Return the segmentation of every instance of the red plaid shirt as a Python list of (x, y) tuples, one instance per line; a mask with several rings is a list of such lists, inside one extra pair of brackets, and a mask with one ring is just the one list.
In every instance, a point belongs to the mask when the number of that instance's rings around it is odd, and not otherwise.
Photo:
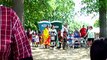
[(24, 31), (24, 29), (18, 17), (14, 11), (12, 9), (1, 6), (0, 7), (0, 60), (21, 60), (23, 58), (31, 57), (32, 56), (31, 53), (31, 49), (29, 43), (29, 42)]

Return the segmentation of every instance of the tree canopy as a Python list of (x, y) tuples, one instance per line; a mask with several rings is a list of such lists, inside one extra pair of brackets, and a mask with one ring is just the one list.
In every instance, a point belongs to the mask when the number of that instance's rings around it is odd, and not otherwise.
[(102, 5), (103, 7), (107, 6), (106, 1), (107, 3), (107, 0), (100, 0), (102, 1), (96, 0), (82, 0), (82, 4), (85, 6), (80, 10), (83, 12), (85, 12), (89, 14), (95, 12), (99, 12), (99, 9)]
[[(43, 20), (47, 20), (51, 21), (56, 20), (62, 21), (63, 24), (67, 23), (70, 27), (70, 31), (74, 31), (75, 28), (79, 29), (81, 26), (80, 22), (74, 21), (74, 15), (75, 15), (74, 11), (75, 3), (74, 4), (73, 0), (24, 0), (24, 25), (26, 29), (30, 28), (34, 30), (38, 29), (37, 28), (37, 25), (39, 21)], [(5, 5), (10, 7), (13, 6), (12, 0), (2, 0), (2, 3), (1, 4)]]
[(100, 37), (104, 37), (107, 38), (107, 33), (104, 32), (107, 32), (107, 22), (106, 24), (107, 20), (107, 0), (84, 0), (82, 1), (84, 5), (84, 8), (82, 9), (83, 11), (84, 13), (84, 11), (88, 13), (86, 14), (90, 13), (97, 12), (99, 13), (99, 19), (100, 33)]
[(13, 5), (13, 4), (12, 0), (0, 0), (0, 4), (1, 4), (8, 7), (12, 7)]
[(99, 8), (100, 4), (99, 6), (99, 0), (82, 0), (82, 4), (85, 6), (82, 8), (82, 12), (88, 13), (89, 14), (95, 12), (99, 12)]
[(99, 27), (99, 20), (96, 20), (94, 24), (94, 27)]
[(30, 22), (32, 24), (36, 24), (37, 26), (37, 22), (43, 20), (43, 19), (51, 21), (55, 20), (66, 21), (66, 23), (69, 19), (70, 21), (72, 16), (73, 16), (72, 12), (74, 5), (73, 1), (71, 0), (25, 0), (24, 3), (24, 13), (25, 21), (25, 25), (27, 28), (29, 24), (30, 26)]

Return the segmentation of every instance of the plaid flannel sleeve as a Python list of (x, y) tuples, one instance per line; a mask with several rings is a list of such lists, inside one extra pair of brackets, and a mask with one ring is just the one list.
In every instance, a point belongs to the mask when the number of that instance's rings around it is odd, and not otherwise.
[(12, 39), (13, 43), (12, 48), (14, 59), (15, 60), (24, 60), (24, 57), (26, 60), (33, 60), (31, 59), (26, 59), (27, 58), (32, 57), (31, 48), (28, 40), (26, 34), (22, 25), (19, 18), (18, 17), (14, 11), (13, 12), (11, 16), (12, 16)]

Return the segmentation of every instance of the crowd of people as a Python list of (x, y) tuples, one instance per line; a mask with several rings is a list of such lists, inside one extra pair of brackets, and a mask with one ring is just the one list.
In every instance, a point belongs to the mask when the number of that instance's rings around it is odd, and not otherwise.
[[(59, 30), (57, 32), (53, 25), (50, 30), (50, 28), (49, 27), (48, 25), (45, 29), (44, 29), (42, 33), (40, 32), (34, 32), (32, 33), (30, 29), (25, 33), (24, 29), (21, 23), (19, 18), (15, 12), (10, 8), (4, 7), (5, 6), (0, 6), (0, 23), (1, 21), (0, 26), (0, 60), (33, 60), (30, 44), (29, 46), (29, 43), (33, 43), (34, 46), (43, 45), (46, 47), (44, 48), (50, 48), (50, 46), (53, 50), (55, 46), (56, 47), (59, 49), (62, 47), (63, 49), (67, 49), (65, 48), (66, 46), (68, 41), (73, 41), (72, 38), (82, 38), (86, 40), (88, 46), (91, 46), (90, 53), (91, 60), (107, 60), (107, 39), (105, 38), (97, 40), (94, 39), (94, 33), (92, 29), (94, 28), (92, 26), (88, 26), (86, 29), (83, 24), (83, 27), (79, 30), (81, 31), (75, 30), (73, 34), (68, 34), (69, 30), (68, 32), (66, 24), (63, 30)], [(27, 33), (27, 37), (26, 35)]]
[(67, 26), (68, 25), (63, 25), (65, 26), (61, 29), (63, 30), (56, 30), (54, 25), (51, 26), (51, 27), (47, 25), (43, 31), (41, 32), (39, 31), (38, 33), (37, 31), (33, 32), (29, 29), (27, 32), (26, 32), (29, 39), (30, 43), (32, 43), (32, 46), (38, 47), (38, 44), (40, 46), (44, 46), (44, 48), (49, 48), (54, 49), (56, 47), (58, 49), (63, 48), (65, 51), (66, 47), (70, 46), (68, 47), (75, 47), (77, 44), (77, 46), (81, 46), (81, 40), (82, 42), (86, 42), (87, 47), (88, 46), (91, 46), (93, 41), (94, 41), (94, 32), (92, 31), (93, 27), (91, 26), (87, 26), (89, 27), (85, 28), (84, 25), (83, 26), (80, 30), (74, 29), (76, 30), (72, 33), (68, 33), (71, 31), (68, 31)]

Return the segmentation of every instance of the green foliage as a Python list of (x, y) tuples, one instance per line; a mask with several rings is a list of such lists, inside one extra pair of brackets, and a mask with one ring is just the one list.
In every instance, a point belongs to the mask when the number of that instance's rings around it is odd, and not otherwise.
[(82, 0), (82, 4), (85, 6), (81, 9), (81, 12), (86, 12), (84, 13), (89, 14), (95, 12), (99, 12), (99, 8), (102, 6), (103, 7), (107, 6), (106, 1), (107, 3), (107, 0), (100, 0), (102, 1), (96, 0)]
[(74, 5), (73, 1), (71, 0), (24, 0), (24, 11), (25, 23), (25, 27), (29, 26), (27, 25), (28, 23), (28, 21), (32, 23), (33, 24), (35, 24), (35, 22), (37, 27), (37, 23), (37, 22), (43, 20), (44, 19), (52, 21), (55, 20), (61, 20), (59, 21), (63, 20), (61, 21), (66, 22), (70, 20), (71, 20), (72, 16), (73, 18), (73, 13), (72, 13)]
[[(74, 16), (73, 10), (74, 4), (72, 0), (24, 0), (24, 25), (26, 29), (29, 28), (34, 29), (38, 29), (36, 28), (37, 26), (37, 22), (40, 21), (44, 19), (52, 21), (53, 20), (59, 20), (63, 22), (64, 23), (68, 23), (72, 18), (73, 20), (73, 14)], [(13, 5), (13, 0), (0, 0), (0, 4), (10, 7), (14, 6)]]
[[(37, 23), (43, 19), (50, 20), (51, 21), (55, 20), (59, 20), (63, 22), (63, 24), (68, 23), (70, 26), (70, 28), (73, 32), (74, 30), (74, 28), (80, 28), (81, 24), (80, 26), (80, 23), (77, 23), (77, 22), (73, 20), (73, 18), (74, 12), (73, 14), (74, 8), (74, 4), (72, 0), (24, 0), (24, 23), (25, 29), (31, 28), (33, 30), (37, 30), (38, 24)], [(8, 0), (11, 2), (7, 2), (7, 0), (2, 0), (3, 3), (1, 4), (8, 6), (13, 6), (11, 5), (12, 1), (13, 0)]]
[[(55, 7), (50, 7), (54, 5), (50, 5), (49, 1), (50, 2), (51, 1), (47, 0), (25, 0), (24, 3), (24, 10), (25, 24), (26, 24), (25, 27), (27, 26), (28, 22), (28, 21), (35, 25), (35, 23), (36, 23), (41, 20), (44, 19), (48, 20), (49, 16), (52, 16), (50, 15), (52, 11), (54, 8)], [(53, 1), (52, 0), (52, 2), (53, 2)], [(36, 25), (37, 27), (37, 24)]]
[(98, 4), (99, 0), (82, 0), (82, 4), (85, 6), (81, 9), (81, 11), (87, 13), (85, 14), (89, 14), (93, 12), (98, 12), (99, 10), (99, 2)]
[(80, 29), (83, 25), (88, 26), (86, 23), (78, 22), (80, 21), (77, 22), (76, 20), (72, 20), (72, 21), (68, 23), (70, 24), (69, 27), (70, 31), (72, 34), (75, 30), (75, 29), (79, 31)]
[(99, 20), (96, 20), (94, 24), (94, 27), (99, 27)]
[[(107, 0), (82, 0), (82, 4), (85, 6), (81, 9), (81, 12), (85, 12), (86, 14), (90, 14), (94, 12), (100, 13), (99, 12), (100, 7), (102, 10), (106, 9), (107, 11)], [(99, 20), (96, 20), (95, 24), (94, 22), (94, 27), (99, 27)], [(106, 8), (105, 9), (105, 7), (106, 7)]]
[(56, 5), (57, 5), (56, 10), (53, 11), (53, 18), (52, 16), (53, 20), (61, 20), (62, 22), (66, 22), (66, 24), (68, 20), (71, 20), (74, 14), (73, 12), (74, 8), (73, 10), (74, 4), (72, 0), (57, 0)]
[(0, 5), (3, 5), (8, 7), (12, 7), (13, 5), (13, 4), (12, 0), (0, 0)]
[(27, 20), (27, 24), (25, 24), (25, 29), (29, 29), (30, 28), (32, 30), (37, 30), (37, 26), (35, 24), (28, 21)]

